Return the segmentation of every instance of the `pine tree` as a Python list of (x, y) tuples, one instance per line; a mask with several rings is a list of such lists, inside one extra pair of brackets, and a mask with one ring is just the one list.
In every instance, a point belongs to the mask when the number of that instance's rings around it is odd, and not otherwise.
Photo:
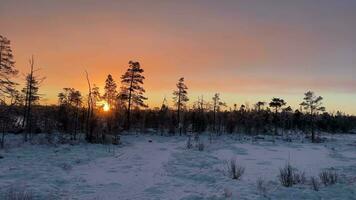
[(255, 105), (255, 107), (259, 113), (261, 110), (262, 110), (266, 103), (261, 101), (258, 101)]
[(144, 71), (141, 67), (139, 62), (129, 61), (129, 66), (127, 70), (121, 77), (121, 81), (122, 85), (121, 90), (119, 95), (119, 99), (126, 104), (127, 104), (126, 109), (126, 119), (127, 117), (126, 125), (126, 129), (129, 130), (131, 125), (130, 118), (132, 106), (136, 106), (138, 108), (143, 107), (147, 107), (147, 105), (143, 102), (148, 99), (144, 96), (145, 91), (142, 85), (145, 78), (142, 74)]
[(311, 125), (312, 142), (315, 142), (315, 132), (314, 127), (315, 115), (318, 114), (319, 111), (325, 111), (325, 107), (322, 106), (322, 102), (323, 98), (320, 96), (316, 96), (313, 91), (309, 91), (305, 93), (304, 101), (300, 104), (309, 114), (311, 119), (310, 121)]
[(188, 87), (186, 86), (184, 82), (184, 77), (180, 78), (177, 84), (176, 83), (177, 91), (176, 89), (173, 93), (173, 98), (175, 106), (177, 106), (177, 116), (178, 126), (180, 134), (181, 136), (182, 132), (181, 113), (182, 108), (185, 107), (187, 101), (188, 103), (189, 99), (187, 96), (188, 93), (187, 92)]
[(28, 133), (32, 138), (32, 109), (33, 105), (39, 103), (40, 97), (38, 93), (39, 87), (44, 78), (39, 78), (35, 76), (34, 63), (34, 58), (32, 57), (29, 62), (30, 64), (30, 71), (26, 76), (26, 85), (22, 90), (25, 96), (25, 109), (23, 121), (23, 128), (26, 124), (27, 129), (27, 133), (25, 133), (25, 135), (24, 140), (27, 141), (27, 135)]
[(219, 111), (220, 112), (221, 107), (226, 107), (226, 104), (222, 101), (221, 100), (220, 95), (219, 93), (215, 93), (214, 97), (212, 98), (213, 102), (213, 130), (216, 131), (216, 115)]
[(100, 88), (94, 84), (92, 90), (91, 95), (92, 93), (92, 96), (93, 106), (96, 107), (98, 102), (100, 102), (102, 99), (102, 97), (100, 93)]
[(4, 96), (14, 90), (15, 85), (17, 84), (11, 80), (14, 76), (18, 74), (18, 70), (15, 69), (15, 64), (10, 41), (5, 37), (0, 35), (0, 96)]
[(104, 93), (103, 97), (106, 101), (110, 108), (112, 108), (115, 104), (115, 102), (117, 97), (117, 93), (116, 89), (117, 87), (116, 83), (113, 79), (111, 75), (109, 74), (105, 82), (106, 82), (104, 89), (105, 89), (105, 93)]
[(270, 107), (273, 108), (274, 108), (274, 113), (275, 113), (274, 117), (275, 131), (274, 135), (278, 134), (277, 133), (277, 124), (278, 112), (281, 108), (282, 107), (285, 105), (286, 105), (286, 103), (283, 99), (279, 98), (273, 98), (271, 102), (269, 104)]
[[(60, 106), (64, 107), (70, 113), (64, 113), (63, 119), (62, 121), (68, 123), (66, 122), (73, 121), (74, 118), (74, 131), (72, 135), (72, 139), (76, 140), (77, 130), (78, 130), (79, 118), (79, 110), (83, 102), (82, 100), (82, 96), (80, 92), (81, 91), (76, 90), (73, 88), (63, 88), (63, 92), (58, 93), (59, 102)], [(64, 124), (65, 127), (68, 124)], [(64, 128), (67, 129), (67, 127)], [(70, 117), (69, 119), (67, 118)]]

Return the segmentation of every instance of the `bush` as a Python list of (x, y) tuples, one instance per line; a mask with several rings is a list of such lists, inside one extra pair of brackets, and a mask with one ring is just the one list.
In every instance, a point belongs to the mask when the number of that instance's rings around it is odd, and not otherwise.
[(338, 179), (338, 174), (335, 172), (331, 170), (325, 170), (323, 171), (319, 174), (319, 175), (321, 182), (326, 186), (332, 185), (337, 183)]
[(288, 163), (285, 167), (280, 169), (279, 179), (282, 185), (286, 187), (292, 187), (294, 183), (294, 177), (293, 175), (294, 171), (291, 165)]
[(227, 167), (227, 171), (230, 177), (235, 180), (239, 180), (244, 173), (245, 172), (245, 168), (241, 166), (238, 164), (236, 159), (231, 159), (229, 163), (228, 160), (226, 163)]
[(23, 186), (19, 186), (15, 187), (15, 185), (12, 185), (5, 193), (5, 200), (30, 200), (34, 199), (32, 193), (29, 191)]
[(293, 178), (293, 184), (304, 184), (306, 181), (305, 173), (303, 172), (299, 173), (296, 171), (294, 171)]
[(61, 169), (67, 172), (69, 172), (72, 168), (72, 166), (70, 164), (66, 163), (61, 163), (60, 166)]
[(320, 185), (320, 184), (317, 178), (313, 177), (311, 177), (311, 181), (312, 189), (316, 191), (319, 191)]
[(191, 136), (188, 136), (188, 139), (186, 143), (186, 147), (187, 149), (191, 149), (193, 146), (191, 139)]
[(260, 177), (259, 177), (256, 182), (257, 186), (257, 190), (259, 193), (259, 194), (264, 196), (265, 197), (267, 196), (267, 192), (268, 188), (267, 189), (267, 184), (264, 179), (263, 179)]
[(204, 151), (205, 147), (204, 143), (200, 142), (198, 145), (198, 150), (200, 151)]
[(286, 187), (291, 187), (296, 184), (302, 184), (306, 182), (305, 174), (304, 172), (298, 173), (298, 170), (294, 168), (288, 163), (287, 162), (286, 166), (280, 169), (279, 179), (281, 184)]

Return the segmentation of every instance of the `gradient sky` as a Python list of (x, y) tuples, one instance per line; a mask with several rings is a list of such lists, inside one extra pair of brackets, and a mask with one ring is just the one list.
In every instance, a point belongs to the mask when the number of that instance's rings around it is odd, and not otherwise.
[[(28, 59), (33, 54), (36, 60), (37, 67), (41, 68), (40, 74), (47, 77), (41, 89), (49, 103), (55, 103), (57, 94), (64, 87), (73, 87), (86, 92), (85, 69), (90, 73), (91, 81), (102, 88), (106, 77), (110, 72), (117, 81), (126, 69), (129, 60), (136, 60), (141, 62), (146, 77), (145, 86), (150, 106), (158, 106), (166, 95), (170, 100), (172, 92), (179, 77), (184, 76), (188, 85), (191, 102), (201, 95), (210, 100), (213, 93), (220, 92), (222, 97), (231, 107), (235, 102), (239, 105), (247, 102), (251, 105), (257, 101), (268, 101), (273, 97), (282, 97), (295, 108), (302, 100), (304, 91), (311, 90), (325, 97), (325, 105), (329, 111), (339, 110), (351, 114), (356, 114), (356, 0), (191, 0), (162, 1), (150, 0), (130, 0), (124, 1), (104, 0), (100, 1), (82, 0), (36, 0), (0, 0), (0, 34), (11, 39), (18, 69), (23, 73), (28, 72)], [(23, 76), (19, 75), (19, 81), (23, 81)]]

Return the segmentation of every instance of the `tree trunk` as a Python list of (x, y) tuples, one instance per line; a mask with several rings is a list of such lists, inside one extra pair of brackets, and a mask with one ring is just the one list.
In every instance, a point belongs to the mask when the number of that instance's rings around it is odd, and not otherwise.
[(129, 90), (128, 104), (127, 115), (127, 122), (126, 129), (129, 130), (130, 130), (130, 126), (131, 124), (130, 120), (131, 106), (132, 92), (132, 88), (134, 76), (134, 72), (132, 70), (131, 80)]
[(178, 125), (180, 137), (182, 134), (182, 127), (180, 119), (180, 115), (181, 103), (181, 89), (179, 89), (178, 102), (177, 116), (178, 120)]

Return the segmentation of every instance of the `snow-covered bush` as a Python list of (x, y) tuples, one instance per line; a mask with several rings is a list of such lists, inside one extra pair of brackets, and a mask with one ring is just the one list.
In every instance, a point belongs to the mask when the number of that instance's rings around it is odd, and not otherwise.
[(193, 146), (191, 139), (191, 135), (190, 137), (189, 135), (186, 143), (186, 147), (187, 149), (191, 149)]
[(198, 150), (200, 151), (204, 151), (205, 147), (204, 143), (202, 142), (201, 141), (198, 145)]
[(231, 178), (235, 180), (239, 180), (241, 178), (245, 171), (245, 168), (243, 166), (239, 165), (236, 159), (231, 159), (230, 161), (226, 161), (227, 170), (228, 174)]
[(326, 186), (332, 185), (337, 183), (338, 179), (338, 175), (335, 171), (331, 170), (325, 170), (323, 171), (319, 174), (319, 175), (321, 182)]
[(267, 193), (268, 189), (266, 181), (260, 177), (259, 177), (256, 182), (257, 186), (257, 190), (259, 194), (265, 197), (267, 196)]
[(227, 198), (231, 198), (232, 196), (232, 192), (229, 188), (225, 188), (224, 191), (224, 197)]
[(294, 182), (293, 180), (294, 176), (293, 175), (294, 171), (292, 166), (288, 163), (285, 167), (280, 169), (279, 179), (281, 184), (286, 187), (290, 187), (293, 186)]
[(33, 196), (32, 192), (28, 191), (25, 187), (21, 185), (19, 186), (12, 185), (5, 193), (5, 197), (4, 195), (5, 200), (30, 200), (34, 199)]
[(297, 169), (293, 168), (290, 164), (291, 163), (287, 163), (286, 166), (280, 169), (279, 179), (281, 184), (286, 187), (291, 187), (296, 184), (303, 184), (306, 182), (305, 173), (303, 172), (299, 173)]
[(69, 171), (73, 168), (72, 167), (70, 164), (66, 163), (62, 163), (61, 165), (60, 163), (60, 168), (63, 169), (63, 170), (68, 172)]
[(320, 185), (320, 184), (319, 180), (315, 177), (311, 177), (311, 181), (310, 179), (311, 183), (312, 189), (316, 191), (319, 191)]

